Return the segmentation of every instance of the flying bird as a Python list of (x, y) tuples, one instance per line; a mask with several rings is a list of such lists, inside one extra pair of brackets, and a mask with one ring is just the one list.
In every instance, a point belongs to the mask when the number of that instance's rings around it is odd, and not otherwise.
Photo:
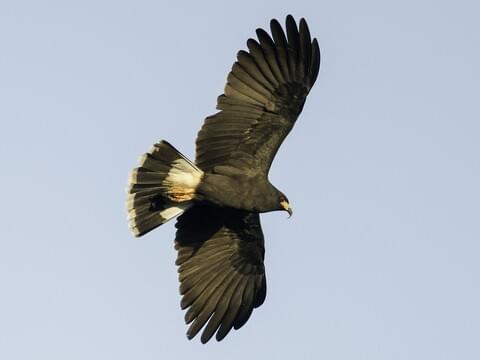
[(270, 183), (268, 175), (271, 164), (280, 145), (292, 128), (318, 75), (320, 63), (320, 53), (317, 39), (312, 40), (306, 21), (302, 18), (297, 25), (292, 15), (287, 15), (285, 32), (276, 19), (270, 21), (271, 36), (263, 29), (256, 29), (258, 40), (247, 40), (248, 51), (240, 50), (228, 76), (224, 92), (217, 100), (217, 113), (206, 118), (196, 140), (196, 161), (192, 162), (166, 141), (157, 142), (139, 161), (139, 166), (130, 173), (126, 206), (128, 212), (129, 226), (134, 236), (140, 237), (177, 216), (175, 247), (178, 253), (176, 262), (180, 279), (181, 309), (188, 309), (184, 319), (189, 326), (187, 336), (190, 340), (203, 329), (200, 342), (205, 343), (215, 334), (218, 341), (222, 340), (232, 328), (237, 329), (245, 324), (254, 309), (264, 302), (266, 294), (266, 281), (264, 265), (264, 241), (259, 213), (281, 210), (293, 214), (287, 196)]

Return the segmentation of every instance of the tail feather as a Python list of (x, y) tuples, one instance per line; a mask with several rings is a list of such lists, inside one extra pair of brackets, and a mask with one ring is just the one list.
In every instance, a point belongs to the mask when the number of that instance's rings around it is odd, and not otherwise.
[(139, 167), (132, 170), (130, 174), (126, 207), (128, 214), (129, 226), (134, 236), (141, 236), (182, 213), (192, 205), (196, 188), (201, 180), (203, 173), (200, 169), (165, 140), (153, 146), (148, 153), (141, 156), (139, 160)]

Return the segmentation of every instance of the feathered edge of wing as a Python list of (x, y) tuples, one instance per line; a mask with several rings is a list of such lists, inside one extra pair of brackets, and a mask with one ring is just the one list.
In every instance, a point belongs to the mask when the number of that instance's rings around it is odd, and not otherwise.
[(178, 218), (175, 247), (178, 252), (177, 261), (182, 299), (181, 304), (182, 309), (188, 309), (185, 315), (185, 322), (190, 325), (186, 335), (190, 340), (204, 327), (201, 337), (202, 343), (207, 343), (215, 333), (218, 341), (222, 340), (232, 328), (237, 329), (243, 326), (255, 308), (263, 304), (266, 294), (266, 281), (263, 262), (264, 256), (263, 236), (258, 214), (230, 209), (222, 209), (200, 204), (190, 209)]
[(292, 127), (303, 107), (304, 102), (318, 75), (320, 63), (320, 51), (316, 38), (312, 41), (306, 21), (302, 17), (298, 26), (293, 17), (289, 14), (286, 19), (285, 32), (275, 18), (270, 24), (271, 36), (264, 29), (256, 29), (258, 41), (250, 38), (247, 42), (248, 51), (241, 50), (227, 78), (224, 94), (218, 98), (217, 107), (221, 112), (207, 118), (197, 137), (197, 163), (202, 169), (211, 170), (217, 165), (224, 164), (237, 155), (236, 150), (245, 153), (258, 160), (247, 165), (260, 167), (266, 173), (281, 143)]

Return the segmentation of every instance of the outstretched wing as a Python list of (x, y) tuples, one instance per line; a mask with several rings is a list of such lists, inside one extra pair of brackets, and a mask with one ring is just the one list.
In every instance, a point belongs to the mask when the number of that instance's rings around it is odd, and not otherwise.
[(221, 111), (207, 118), (197, 137), (196, 164), (205, 171), (211, 171), (217, 166), (232, 166), (236, 168), (267, 174), (278, 148), (293, 126), (303, 107), (306, 98), (317, 77), (320, 63), (320, 53), (317, 40), (312, 41), (305, 19), (300, 19), (299, 28), (290, 14), (286, 19), (286, 35), (278, 21), (274, 19), (270, 22), (272, 38), (262, 28), (256, 31), (259, 41), (251, 39), (247, 40), (248, 52), (240, 51), (228, 77), (224, 93), (218, 98), (217, 107)]
[(215, 334), (218, 341), (222, 340), (232, 328), (238, 329), (245, 324), (254, 309), (263, 303), (266, 295), (266, 283), (263, 260), (264, 256), (264, 241), (258, 214), (232, 209), (222, 209), (207, 205), (199, 204), (184, 213), (178, 220), (175, 246), (178, 252), (176, 263), (179, 267), (180, 292), (182, 296), (181, 305), (182, 309), (189, 308), (185, 316), (186, 324), (192, 323), (187, 332), (188, 339), (192, 338), (205, 326), (200, 340), (205, 343)]

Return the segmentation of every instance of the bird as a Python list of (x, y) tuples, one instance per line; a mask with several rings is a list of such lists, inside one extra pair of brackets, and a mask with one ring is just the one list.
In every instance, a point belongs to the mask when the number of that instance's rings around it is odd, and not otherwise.
[(247, 50), (240, 50), (228, 76), (224, 91), (217, 99), (217, 113), (206, 118), (196, 138), (196, 160), (191, 161), (168, 142), (162, 139), (139, 158), (139, 165), (130, 172), (126, 205), (129, 227), (135, 237), (142, 236), (173, 218), (177, 218), (175, 242), (182, 309), (186, 310), (187, 338), (192, 339), (201, 331), (201, 342), (206, 343), (214, 336), (219, 342), (233, 329), (237, 330), (246, 323), (255, 308), (263, 304), (266, 296), (266, 281), (264, 261), (265, 247), (260, 218), (261, 213), (282, 210), (292, 215), (292, 209), (286, 195), (269, 182), (268, 175), (271, 164), (282, 142), (292, 129), (317, 78), (320, 66), (320, 50), (316, 37), (312, 40), (307, 23), (303, 18), (297, 23), (292, 15), (287, 15), (284, 30), (277, 19), (270, 20), (270, 34), (262, 28), (256, 29), (257, 40), (251, 38), (246, 42)]

